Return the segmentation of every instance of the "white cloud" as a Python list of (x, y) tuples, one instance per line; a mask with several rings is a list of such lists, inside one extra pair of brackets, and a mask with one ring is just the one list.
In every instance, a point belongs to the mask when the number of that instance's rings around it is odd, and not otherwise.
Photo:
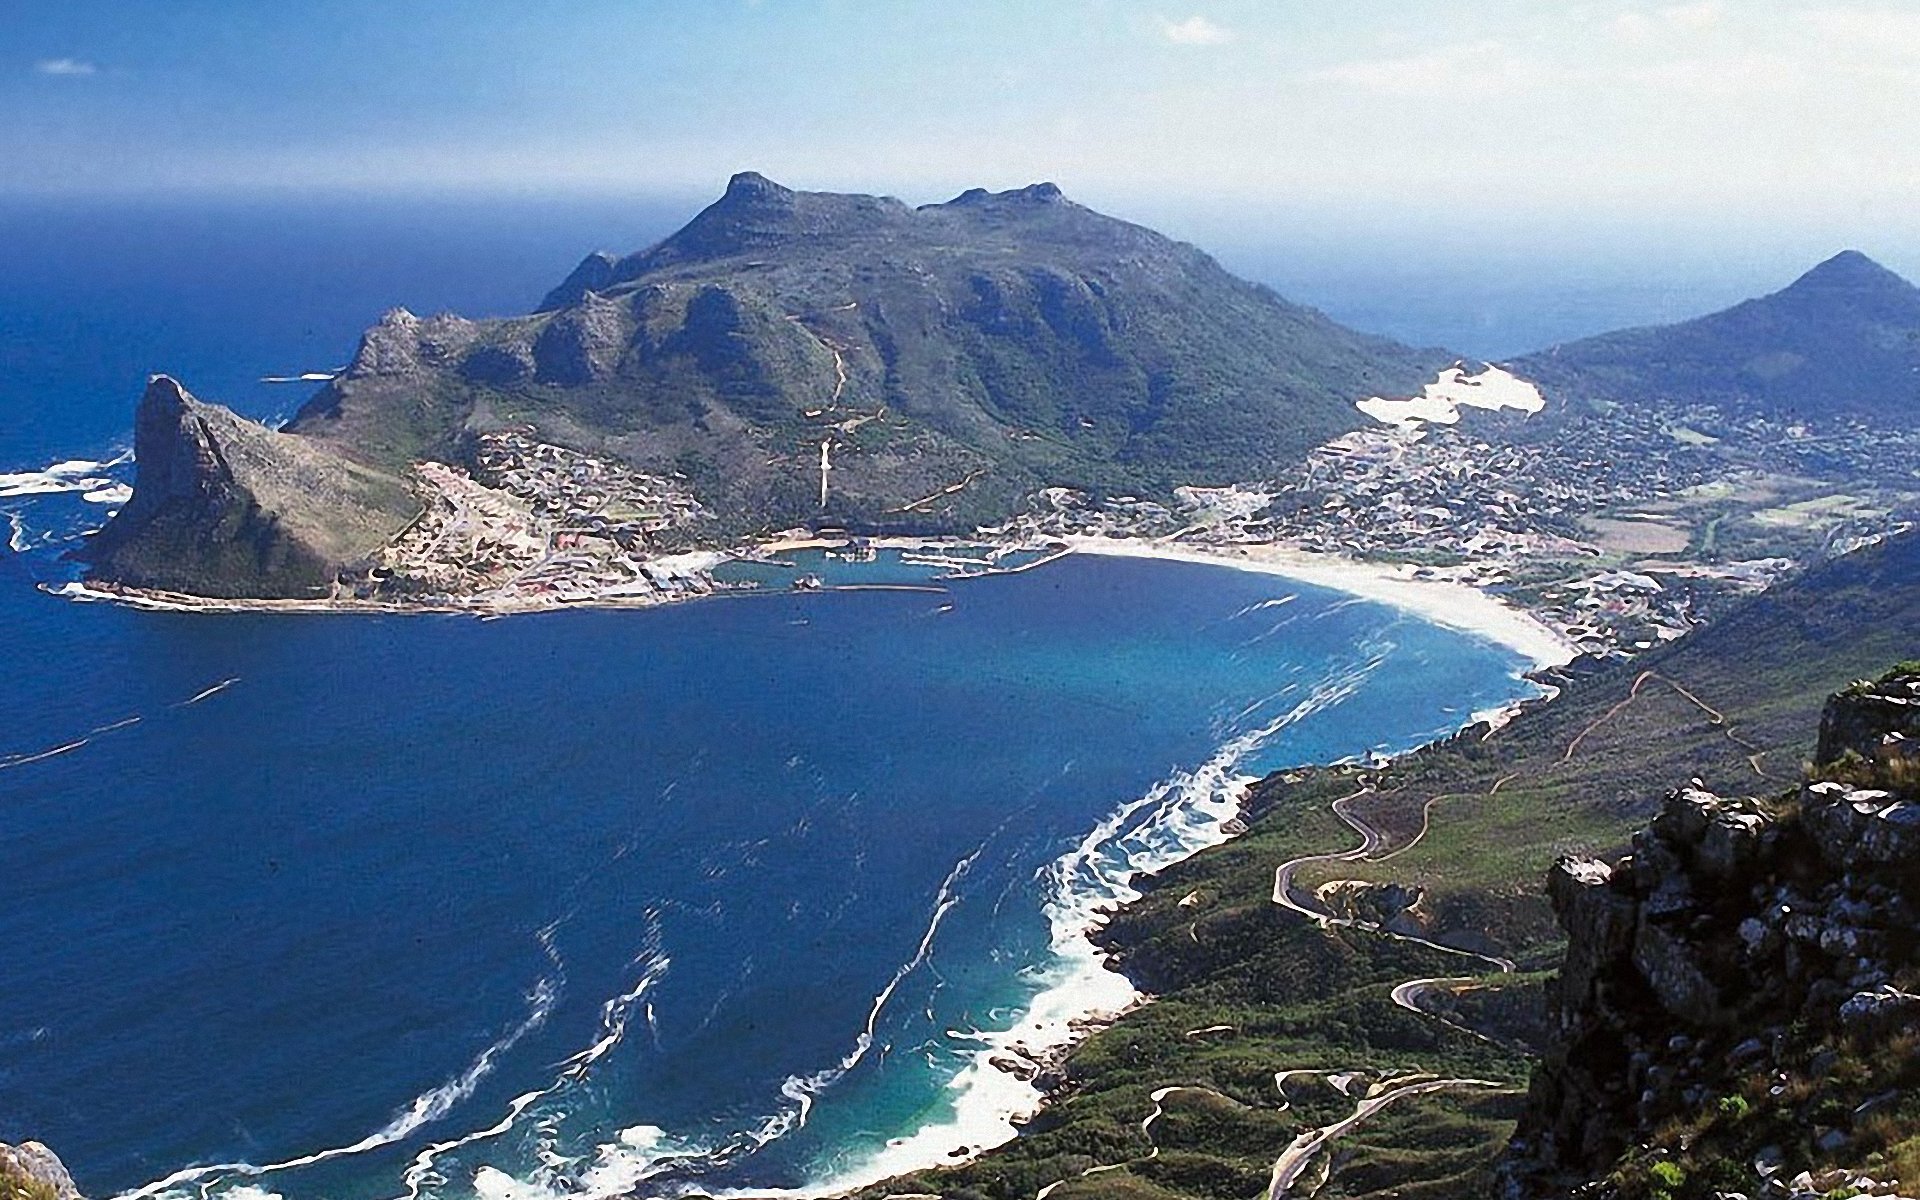
[(1619, 14), (1612, 23), (1614, 33), (1623, 40), (1637, 45), (1666, 40), (1685, 34), (1705, 32), (1718, 26), (1726, 12), (1722, 0), (1698, 0), (1696, 2), (1645, 9), (1635, 8)]
[(1799, 15), (1817, 41), (1837, 52), (1863, 54), (1881, 57), (1920, 58), (1920, 12), (1837, 7), (1806, 10)]
[(66, 77), (82, 77), (95, 75), (98, 70), (97, 66), (90, 62), (69, 57), (40, 60), (35, 65), (35, 71), (44, 75)]
[(1377, 94), (1400, 96), (1483, 97), (1524, 91), (1550, 79), (1551, 73), (1545, 64), (1522, 59), (1497, 40), (1482, 40), (1399, 57), (1354, 61), (1316, 71), (1311, 78)]
[(1218, 25), (1201, 15), (1196, 14), (1183, 21), (1176, 22), (1168, 20), (1162, 20), (1162, 32), (1165, 39), (1177, 45), (1198, 46), (1218, 45), (1231, 41), (1233, 36), (1231, 31)]

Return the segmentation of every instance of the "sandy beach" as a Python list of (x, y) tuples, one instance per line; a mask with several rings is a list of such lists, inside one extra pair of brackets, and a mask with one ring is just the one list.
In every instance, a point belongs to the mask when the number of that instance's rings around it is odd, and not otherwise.
[(1477, 588), (1459, 583), (1417, 578), (1412, 567), (1352, 560), (1265, 545), (1204, 548), (1143, 539), (1074, 537), (1065, 540), (1075, 552), (1116, 556), (1153, 558), (1224, 566), (1286, 577), (1385, 604), (1434, 623), (1492, 641), (1527, 657), (1536, 668), (1565, 664), (1579, 653), (1572, 643), (1529, 614)]

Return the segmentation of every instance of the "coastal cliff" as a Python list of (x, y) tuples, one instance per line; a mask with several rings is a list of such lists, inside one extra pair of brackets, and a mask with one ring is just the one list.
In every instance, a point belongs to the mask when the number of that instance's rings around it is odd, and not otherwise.
[(135, 422), (136, 479), (132, 498), (82, 551), (95, 575), (124, 585), (218, 597), (309, 598), (330, 596), (339, 577), (381, 547), (420, 510), (406, 483), (311, 441), (272, 430), (195, 398), (171, 377), (156, 374), (141, 399)]
[(40, 1142), (26, 1141), (15, 1146), (0, 1142), (0, 1200), (83, 1200), (64, 1164), (54, 1152)]
[(1546, 885), (1568, 940), (1565, 962), (1550, 989), (1552, 1037), (1502, 1174), (1510, 1197), (1756, 1196), (1793, 1197), (1920, 1190), (1920, 856), (1920, 663), (1831, 697), (1811, 780), (1791, 794), (1762, 798), (1720, 796), (1695, 786), (1676, 790), (1623, 859), (1570, 856), (1554, 865)]

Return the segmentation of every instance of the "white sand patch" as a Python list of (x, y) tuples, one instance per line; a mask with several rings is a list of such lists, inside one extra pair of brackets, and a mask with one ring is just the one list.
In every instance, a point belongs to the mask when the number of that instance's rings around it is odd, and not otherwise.
[(1360, 411), (1383, 423), (1411, 427), (1422, 423), (1455, 424), (1462, 406), (1488, 410), (1513, 409), (1531, 414), (1542, 411), (1546, 402), (1536, 386), (1499, 367), (1490, 365), (1477, 375), (1469, 375), (1461, 364), (1443, 370), (1435, 381), (1426, 385), (1419, 397), (1396, 400), (1377, 396), (1356, 403)]

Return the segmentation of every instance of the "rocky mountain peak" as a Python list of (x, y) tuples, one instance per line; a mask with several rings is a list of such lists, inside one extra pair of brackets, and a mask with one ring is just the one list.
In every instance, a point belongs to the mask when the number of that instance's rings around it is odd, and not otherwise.
[(797, 195), (793, 190), (783, 186), (754, 171), (745, 171), (734, 174), (730, 179), (719, 203), (735, 205), (791, 206)]
[(138, 506), (201, 489), (225, 475), (225, 464), (216, 451), (208, 421), (231, 415), (200, 402), (184, 386), (167, 374), (153, 374), (135, 412), (135, 450), (136, 472), (135, 502), (127, 506), (138, 517)]
[(1017, 189), (999, 192), (991, 192), (983, 188), (972, 188), (955, 197), (948, 205), (958, 207), (971, 207), (999, 203), (1055, 204), (1067, 202), (1063, 192), (1056, 184), (1049, 182), (1039, 182)]
[(339, 570), (365, 557), (418, 512), (418, 503), (402, 480), (349, 461), (308, 439), (268, 429), (221, 406), (200, 401), (169, 375), (152, 376), (135, 416), (136, 479), (132, 498), (78, 553), (111, 578), (129, 585), (218, 596), (314, 596), (327, 594)]
[(1916, 288), (1899, 275), (1857, 250), (1845, 250), (1820, 263), (1798, 278), (1787, 290), (1791, 292), (1847, 293), (1882, 293), (1911, 294)]

